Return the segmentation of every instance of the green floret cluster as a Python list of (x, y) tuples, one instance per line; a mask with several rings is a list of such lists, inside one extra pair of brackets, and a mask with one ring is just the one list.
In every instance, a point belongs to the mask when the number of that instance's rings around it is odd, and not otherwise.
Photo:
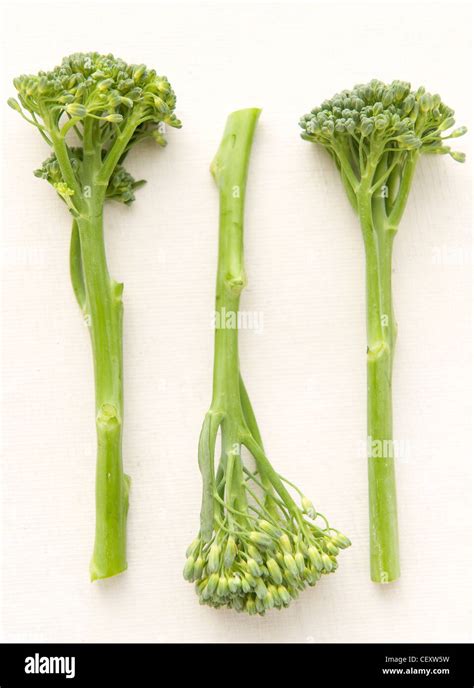
[[(13, 81), (19, 99), (10, 98), (8, 104), (23, 116), (25, 120), (36, 127), (55, 154), (45, 162), (37, 176), (48, 179), (67, 203), (73, 215), (78, 215), (84, 210), (83, 187), (93, 181), (106, 188), (106, 196), (128, 204), (134, 200), (134, 191), (142, 183), (135, 181), (121, 164), (133, 145), (146, 138), (152, 138), (160, 145), (166, 145), (163, 126), (180, 127), (181, 123), (174, 114), (176, 97), (167, 79), (142, 65), (129, 65), (112, 55), (102, 55), (95, 53), (76, 53), (63, 59), (61, 65), (50, 71), (41, 71), (36, 75), (21, 75)], [(75, 148), (67, 139), (73, 132), (76, 138)]]
[(31, 113), (42, 117), (47, 113), (50, 124), (57, 123), (64, 112), (78, 121), (90, 116), (99, 119), (106, 125), (121, 124), (139, 105), (139, 117), (145, 121), (163, 121), (172, 126), (181, 126), (173, 112), (176, 102), (176, 98), (166, 77), (158, 76), (154, 70), (149, 70), (143, 65), (129, 65), (110, 54), (104, 55), (94, 53), (77, 53), (63, 59), (62, 64), (51, 71), (41, 71), (36, 75), (22, 75), (13, 80), (21, 105)]
[(466, 127), (461, 127), (445, 137), (443, 133), (454, 125), (454, 111), (445, 105), (438, 94), (429, 94), (423, 86), (412, 92), (410, 83), (397, 80), (388, 85), (378, 80), (372, 80), (368, 84), (355, 86), (352, 90), (344, 90), (303, 116), (300, 121), (303, 139), (318, 142), (326, 147), (340, 164), (347, 161), (350, 167), (344, 171), (351, 177), (351, 171), (359, 181), (363, 175), (366, 166), (386, 152), (398, 152), (421, 149), (423, 153), (449, 154), (457, 161), (464, 161), (464, 154), (454, 151), (445, 143), (446, 139), (455, 138), (465, 133)]
[[(108, 183), (105, 195), (106, 199), (114, 200), (129, 205), (135, 200), (135, 191), (146, 183), (145, 180), (135, 180), (131, 174), (125, 169), (123, 165), (118, 164), (114, 169)], [(56, 154), (54, 153), (42, 163), (41, 167), (33, 171), (36, 177), (44, 179), (49, 182), (62, 198), (67, 201), (68, 192), (67, 187), (64, 183)], [(72, 147), (68, 149), (70, 164), (76, 175), (78, 173), (83, 162), (83, 149)]]
[(263, 514), (248, 525), (249, 530), (233, 530), (224, 526), (214, 533), (210, 541), (205, 541), (200, 536), (188, 547), (184, 575), (186, 580), (195, 582), (196, 590), (201, 603), (217, 608), (224, 607), (253, 614), (263, 615), (268, 610), (285, 608), (308, 586), (315, 586), (321, 577), (337, 570), (337, 556), (340, 550), (350, 546), (348, 538), (327, 526), (322, 529), (300, 517), (300, 524), (289, 518), (284, 522)]

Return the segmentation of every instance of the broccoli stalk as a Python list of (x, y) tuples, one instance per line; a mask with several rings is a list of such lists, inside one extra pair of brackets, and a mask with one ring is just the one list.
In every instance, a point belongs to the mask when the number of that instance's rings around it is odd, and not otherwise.
[(303, 139), (321, 144), (332, 157), (338, 169), (350, 202), (359, 217), (366, 256), (368, 443), (370, 448), (368, 462), (369, 484), (370, 540), (371, 577), (374, 582), (389, 582), (398, 578), (400, 573), (392, 421), (392, 369), (397, 330), (393, 307), (391, 278), (393, 241), (406, 206), (417, 162), (422, 153), (449, 154), (457, 161), (464, 162), (464, 154), (451, 150), (445, 141), (465, 134), (464, 126), (448, 134), (444, 133), (454, 125), (454, 112), (442, 103), (439, 95), (431, 95), (422, 87), (415, 92), (407, 82), (394, 81), (390, 86), (374, 79), (369, 84), (356, 86), (350, 91), (343, 91), (314, 109), (300, 120)]
[[(126, 570), (126, 522), (130, 479), (122, 470), (123, 378), (122, 323), (123, 316), (122, 293), (124, 286), (111, 278), (108, 270), (104, 243), (103, 212), (105, 200), (111, 199), (130, 204), (134, 199), (134, 192), (144, 181), (137, 182), (121, 165), (133, 144), (151, 136), (164, 146), (163, 123), (179, 128), (180, 123), (174, 115), (175, 97), (168, 81), (143, 65), (129, 65), (111, 55), (73, 54), (64, 59), (58, 68), (33, 76), (21, 76), (14, 81), (19, 101), (10, 98), (9, 105), (36, 127), (53, 152), (35, 174), (50, 182), (66, 204), (73, 218), (70, 251), (70, 268), (73, 290), (90, 331), (95, 377), (97, 452), (96, 488), (96, 526), (94, 550), (90, 570), (92, 580), (112, 576)], [(76, 148), (70, 144), (73, 132), (76, 139)]]
[[(225, 314), (225, 323), (216, 320), (213, 389), (212, 403), (203, 423), (198, 452), (203, 484), (200, 532), (188, 549), (184, 578), (195, 582), (200, 601), (214, 607), (227, 607), (253, 614), (264, 614), (267, 609), (286, 607), (306, 585), (315, 585), (322, 575), (336, 570), (339, 550), (351, 544), (347, 538), (329, 526), (326, 520), (300, 491), (276, 472), (266, 456), (257, 424), (240, 372), (238, 349), (238, 319), (240, 296), (246, 282), (243, 258), (243, 226), (246, 179), (253, 137), (260, 110), (246, 109), (231, 114), (211, 170), (219, 191), (220, 205), (219, 247), (216, 292), (216, 314)], [(241, 447), (247, 448), (255, 461), (255, 471), (248, 468), (242, 460)], [(296, 503), (284, 483), (301, 496), (301, 509)], [(220, 428), (220, 462), (215, 466), (216, 445)], [(318, 522), (307, 521), (306, 515)]]

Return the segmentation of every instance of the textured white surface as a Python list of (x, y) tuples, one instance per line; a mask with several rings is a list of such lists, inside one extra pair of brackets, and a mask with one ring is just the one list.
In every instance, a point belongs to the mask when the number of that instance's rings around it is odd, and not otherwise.
[[(69, 217), (54, 192), (30, 173), (48, 153), (39, 136), (12, 111), (4, 112), (3, 353), (3, 639), (48, 641), (311, 642), (467, 641), (470, 637), (470, 297), (471, 168), (441, 157), (422, 160), (395, 247), (394, 287), (399, 330), (394, 386), (396, 436), (410, 451), (397, 465), (403, 578), (391, 587), (377, 587), (368, 580), (366, 465), (361, 453), (365, 422), (365, 360), (363, 250), (359, 229), (331, 163), (320, 150), (298, 139), (298, 117), (335, 91), (373, 77), (407, 79), (441, 93), (456, 110), (459, 124), (470, 124), (470, 23), (468, 6), (449, 2), (405, 5), (317, 4), (127, 5), (17, 4), (4, 13), (3, 57), (5, 79), (55, 65), (64, 53), (88, 50), (111, 51), (130, 61), (147, 63), (169, 77), (177, 93), (183, 130), (170, 132), (166, 151), (147, 146), (129, 158), (132, 172), (149, 179), (133, 208), (107, 208), (107, 242), (112, 275), (125, 283), (125, 380), (126, 390), (125, 465), (133, 480), (129, 521), (129, 571), (124, 575), (94, 586), (87, 579), (93, 532), (95, 450), (92, 373), (88, 336), (70, 289), (68, 270)], [(229, 112), (245, 105), (263, 107), (252, 158), (247, 199), (246, 258), (249, 282), (241, 308), (264, 313), (263, 333), (241, 332), (242, 368), (272, 462), (304, 488), (330, 520), (353, 539), (353, 547), (341, 555), (339, 571), (305, 594), (284, 613), (256, 619), (199, 607), (192, 588), (181, 579), (184, 550), (197, 531), (200, 494), (196, 441), (211, 393), (213, 292), (216, 255), (217, 197), (208, 169)]]

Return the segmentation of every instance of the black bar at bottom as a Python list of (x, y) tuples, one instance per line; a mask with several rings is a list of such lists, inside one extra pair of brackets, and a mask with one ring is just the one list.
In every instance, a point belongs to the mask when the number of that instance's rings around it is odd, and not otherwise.
[(159, 686), (188, 680), (192, 685), (204, 681), (212, 688), (226, 688), (235, 681), (249, 684), (261, 683), (267, 688), (284, 684), (291, 687), (327, 688), (344, 681), (348, 686), (360, 681), (362, 686), (406, 685), (474, 687), (473, 646), (448, 644), (287, 644), (282, 650), (275, 644), (241, 645), (216, 644), (214, 648), (198, 644), (33, 644), (0, 644), (0, 688), (15, 688), (45, 684), (120, 686)]

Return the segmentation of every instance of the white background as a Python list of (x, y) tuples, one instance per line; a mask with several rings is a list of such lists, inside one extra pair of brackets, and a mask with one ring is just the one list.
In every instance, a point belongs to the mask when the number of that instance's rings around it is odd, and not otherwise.
[[(129, 522), (129, 572), (112, 580), (91, 584), (87, 573), (93, 538), (95, 444), (92, 369), (88, 335), (73, 298), (68, 272), (69, 216), (51, 189), (31, 173), (49, 153), (39, 136), (11, 110), (4, 112), (3, 195), (3, 639), (9, 641), (347, 642), (462, 641), (470, 640), (470, 311), (471, 157), (463, 167), (447, 157), (422, 159), (395, 246), (394, 289), (399, 331), (394, 383), (395, 430), (406, 454), (398, 464), (402, 575), (398, 583), (379, 588), (369, 581), (366, 461), (361, 452), (365, 426), (364, 258), (360, 231), (332, 165), (322, 150), (299, 139), (298, 117), (338, 90), (372, 78), (405, 79), (439, 92), (456, 111), (459, 124), (471, 125), (470, 20), (468, 5), (446, 2), (424, 4), (198, 4), (15, 4), (3, 14), (4, 100), (15, 91), (9, 83), (17, 74), (51, 68), (66, 54), (76, 51), (111, 51), (131, 62), (144, 62), (169, 77), (176, 92), (183, 130), (170, 132), (168, 149), (145, 145), (130, 157), (130, 170), (149, 181), (131, 209), (112, 204), (107, 210), (107, 245), (112, 276), (125, 283), (125, 383), (126, 387), (125, 466), (133, 481)], [(263, 107), (251, 161), (246, 212), (246, 260), (249, 282), (241, 308), (264, 313), (264, 331), (241, 333), (241, 365), (272, 462), (289, 478), (298, 483), (333, 524), (352, 538), (353, 548), (341, 554), (339, 571), (304, 593), (287, 611), (256, 618), (200, 607), (192, 587), (181, 578), (185, 548), (198, 529), (200, 479), (197, 463), (197, 437), (211, 395), (213, 301), (217, 230), (217, 195), (208, 171), (229, 111), (246, 106)], [(457, 147), (468, 152), (468, 136)]]

